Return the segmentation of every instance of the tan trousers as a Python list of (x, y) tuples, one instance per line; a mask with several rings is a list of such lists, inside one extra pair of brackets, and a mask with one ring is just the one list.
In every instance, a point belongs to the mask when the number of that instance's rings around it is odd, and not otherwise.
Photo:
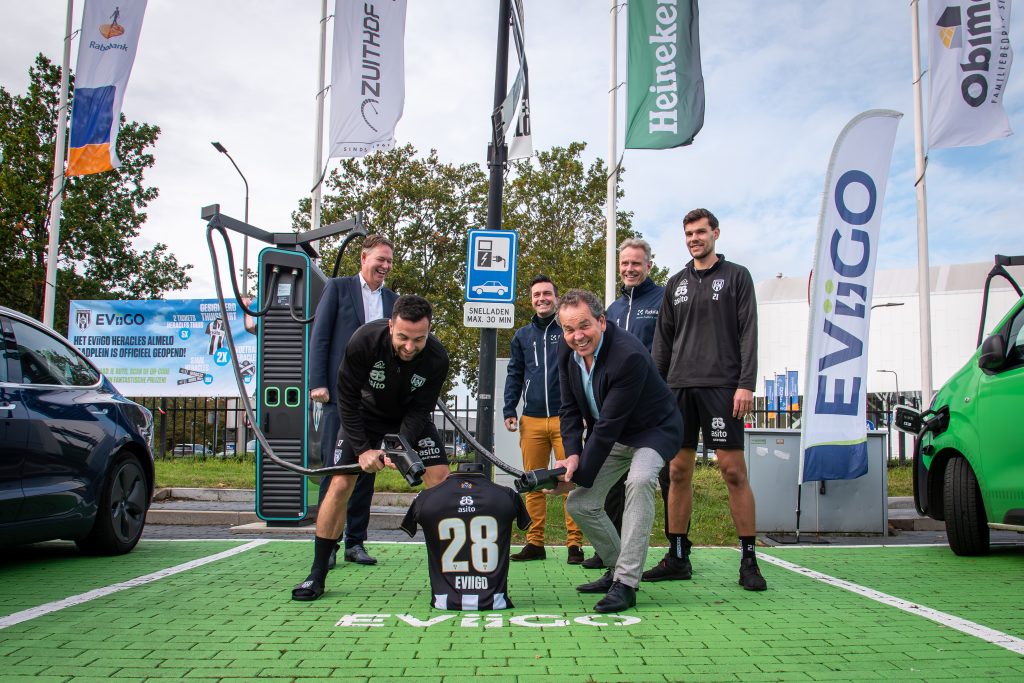
[[(524, 470), (529, 470), (550, 467), (550, 454), (553, 449), (557, 461), (565, 458), (560, 432), (558, 417), (540, 418), (523, 415), (519, 421), (520, 444), (524, 466)], [(527, 534), (527, 542), (533, 545), (543, 546), (547, 504), (547, 495), (541, 492), (525, 493), (526, 506), (532, 522)], [(566, 510), (565, 521), (567, 533), (567, 545), (582, 546), (583, 536), (576, 523)]]

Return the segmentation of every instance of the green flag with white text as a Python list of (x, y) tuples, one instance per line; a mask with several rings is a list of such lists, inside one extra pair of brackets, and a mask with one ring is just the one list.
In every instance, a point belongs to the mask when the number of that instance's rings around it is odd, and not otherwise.
[(703, 125), (704, 113), (704, 87), (700, 59), (697, 0), (630, 0), (628, 7), (628, 68), (626, 149), (666, 149), (690, 144)]

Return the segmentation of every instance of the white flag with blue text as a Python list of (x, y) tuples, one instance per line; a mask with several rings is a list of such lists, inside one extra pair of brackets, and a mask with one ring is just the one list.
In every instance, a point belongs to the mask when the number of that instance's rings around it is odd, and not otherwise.
[(856, 478), (867, 472), (866, 383), (870, 313), (875, 269), (878, 255), (881, 214), (897, 127), (902, 114), (891, 110), (870, 110), (855, 117), (841, 132), (834, 147), (827, 172), (812, 277), (801, 442), (800, 482)]

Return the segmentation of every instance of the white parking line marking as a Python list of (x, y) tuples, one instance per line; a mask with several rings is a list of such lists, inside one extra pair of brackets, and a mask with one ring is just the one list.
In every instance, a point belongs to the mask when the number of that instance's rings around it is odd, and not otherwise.
[(970, 621), (914, 603), (847, 581), (821, 573), (759, 552), (758, 559), (784, 568), (807, 577), (854, 593), (878, 602), (930, 620), (939, 624), (978, 638), (1018, 654), (1024, 654), (1024, 640)]
[(241, 546), (219, 553), (155, 572), (126, 581), (90, 591), (11, 614), (0, 618), (0, 630), (48, 614), (131, 588), (152, 582), (248, 551), (270, 542), (267, 540), (255, 540)]

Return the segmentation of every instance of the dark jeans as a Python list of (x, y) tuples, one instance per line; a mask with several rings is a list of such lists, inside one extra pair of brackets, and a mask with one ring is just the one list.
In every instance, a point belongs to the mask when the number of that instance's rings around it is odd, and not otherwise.
[[(362, 473), (357, 476), (356, 484), (347, 505), (344, 541), (346, 548), (366, 543), (375, 478), (374, 474)], [(334, 452), (340, 426), (340, 417), (336, 404), (326, 403), (321, 418), (321, 459), (326, 467), (334, 464)], [(321, 477), (318, 505), (322, 502), (330, 483), (332, 476)]]

